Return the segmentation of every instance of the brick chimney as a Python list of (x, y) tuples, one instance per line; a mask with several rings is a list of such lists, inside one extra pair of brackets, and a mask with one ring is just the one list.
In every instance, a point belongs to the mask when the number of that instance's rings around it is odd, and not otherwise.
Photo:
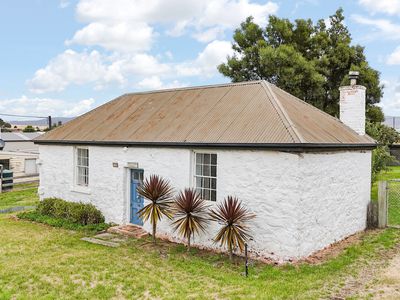
[(340, 92), (340, 119), (343, 123), (351, 128), (355, 131), (360, 135), (365, 135), (365, 119), (366, 87), (356, 84), (360, 72), (350, 71), (349, 74), (350, 82), (350, 86), (343, 86), (339, 88)]

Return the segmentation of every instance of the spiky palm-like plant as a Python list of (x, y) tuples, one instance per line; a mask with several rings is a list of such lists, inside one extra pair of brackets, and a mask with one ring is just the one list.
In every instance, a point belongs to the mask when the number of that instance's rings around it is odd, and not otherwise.
[(145, 180), (142, 185), (137, 188), (137, 192), (142, 196), (151, 202), (145, 206), (141, 209), (138, 212), (139, 217), (145, 222), (149, 220), (152, 225), (152, 230), (153, 242), (156, 243), (156, 234), (157, 222), (164, 216), (165, 216), (171, 219), (172, 217), (171, 206), (173, 202), (173, 189), (170, 185), (169, 181), (157, 175), (150, 175), (150, 177)]
[(193, 189), (186, 189), (180, 192), (176, 198), (173, 208), (174, 216), (175, 219), (173, 223), (174, 231), (178, 231), (179, 235), (180, 235), (187, 239), (188, 245), (188, 251), (190, 250), (191, 242), (191, 237), (201, 232), (204, 232), (209, 222), (208, 217), (207, 210), (208, 206), (205, 200), (202, 199), (199, 193), (198, 193)]
[(217, 205), (216, 209), (210, 210), (210, 216), (212, 220), (216, 221), (222, 225), (222, 227), (219, 231), (214, 239), (215, 242), (220, 242), (220, 246), (224, 245), (228, 248), (230, 260), (233, 260), (233, 249), (238, 248), (243, 251), (245, 244), (250, 238), (251, 240), (250, 229), (247, 223), (256, 216), (248, 211), (237, 197), (227, 196), (224, 200), (224, 202)]

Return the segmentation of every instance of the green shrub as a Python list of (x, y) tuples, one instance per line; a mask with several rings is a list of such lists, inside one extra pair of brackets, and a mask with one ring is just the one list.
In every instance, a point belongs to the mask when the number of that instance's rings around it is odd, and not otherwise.
[(17, 215), (19, 218), (49, 225), (55, 227), (59, 227), (64, 228), (70, 230), (77, 230), (94, 232), (103, 231), (110, 227), (112, 224), (103, 223), (84, 225), (76, 223), (66, 219), (57, 218), (42, 214), (37, 211), (29, 211), (27, 212), (22, 212)]
[(78, 224), (84, 225), (104, 223), (105, 219), (101, 212), (92, 204), (86, 204), (79, 202), (69, 202), (61, 199), (55, 198), (48, 198), (41, 201), (37, 207), (37, 211), (39, 214), (60, 219), (64, 219)]

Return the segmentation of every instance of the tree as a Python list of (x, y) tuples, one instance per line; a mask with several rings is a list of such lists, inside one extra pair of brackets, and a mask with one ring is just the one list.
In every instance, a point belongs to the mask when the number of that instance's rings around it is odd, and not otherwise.
[(198, 193), (193, 189), (185, 189), (184, 191), (180, 192), (176, 198), (173, 208), (174, 216), (175, 219), (173, 223), (174, 229), (176, 231), (182, 236), (187, 239), (188, 243), (188, 247), (187, 251), (191, 250), (190, 249), (191, 243), (191, 237), (201, 232), (205, 232), (206, 227), (209, 221), (208, 219), (207, 210), (208, 207), (205, 200), (202, 199), (199, 193)]
[(149, 220), (152, 225), (152, 234), (154, 245), (156, 242), (156, 231), (157, 223), (165, 216), (171, 219), (172, 215), (171, 209), (173, 194), (173, 190), (168, 181), (161, 177), (157, 175), (150, 175), (150, 177), (145, 180), (144, 183), (137, 188), (137, 193), (151, 202), (145, 206), (140, 210), (138, 212), (139, 217), (145, 222)]
[(380, 102), (383, 87), (379, 80), (379, 72), (370, 67), (364, 54), (364, 48), (359, 45), (351, 45), (351, 36), (344, 22), (343, 11), (340, 7), (329, 19), (329, 27), (322, 18), (314, 24), (310, 19), (299, 19), (292, 22), (287, 19), (270, 16), (268, 26), (264, 29), (254, 23), (252, 17), (247, 18), (234, 33), (233, 56), (228, 57), (226, 62), (218, 66), (218, 70), (234, 82), (264, 79), (294, 95), (334, 116), (339, 116), (339, 87), (348, 83), (348, 72), (352, 70), (360, 72), (359, 84), (367, 86), (367, 104), (368, 118), (375, 122), (381, 108), (373, 105)]
[(9, 129), (12, 127), (10, 123), (6, 122), (0, 118), (0, 127), (2, 132), (8, 132), (12, 131)]
[(243, 251), (245, 244), (245, 242), (251, 239), (250, 230), (247, 223), (256, 216), (249, 212), (236, 197), (227, 196), (223, 203), (218, 204), (216, 208), (210, 211), (210, 215), (211, 219), (221, 224), (222, 227), (214, 238), (215, 242), (220, 242), (221, 245), (227, 246), (230, 259), (233, 260), (233, 250), (237, 248), (241, 251)]
[(23, 132), (35, 132), (36, 131), (34, 127), (30, 125), (27, 125), (23, 130)]

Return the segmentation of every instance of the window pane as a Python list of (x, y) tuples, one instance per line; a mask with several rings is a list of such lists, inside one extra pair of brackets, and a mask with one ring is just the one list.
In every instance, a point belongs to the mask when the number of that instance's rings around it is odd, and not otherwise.
[(197, 153), (196, 156), (196, 163), (198, 164), (202, 164), (203, 162), (202, 158), (202, 154), (201, 153)]
[(196, 187), (197, 187), (201, 188), (202, 184), (201, 183), (201, 178), (200, 177), (196, 177)]
[(206, 176), (210, 176), (211, 174), (210, 166), (208, 165), (204, 165), (203, 168), (203, 174), (201, 175)]
[(215, 154), (211, 154), (211, 164), (216, 165), (217, 163), (217, 155)]
[(216, 166), (211, 166), (211, 176), (216, 177)]
[(216, 180), (217, 179), (213, 178), (211, 180), (211, 187), (212, 189), (216, 189)]
[(210, 179), (209, 178), (205, 178), (204, 181), (204, 186), (202, 187), (206, 188), (210, 188)]
[(206, 189), (204, 191), (204, 196), (205, 194), (204, 199), (209, 200), (210, 200), (210, 190)]
[(200, 165), (196, 165), (196, 175), (202, 175), (202, 166)]
[(210, 200), (212, 201), (216, 201), (216, 191), (214, 190), (211, 191), (211, 196)]
[(210, 162), (210, 154), (204, 154), (204, 162), (202, 163), (206, 164), (210, 164), (211, 160)]

